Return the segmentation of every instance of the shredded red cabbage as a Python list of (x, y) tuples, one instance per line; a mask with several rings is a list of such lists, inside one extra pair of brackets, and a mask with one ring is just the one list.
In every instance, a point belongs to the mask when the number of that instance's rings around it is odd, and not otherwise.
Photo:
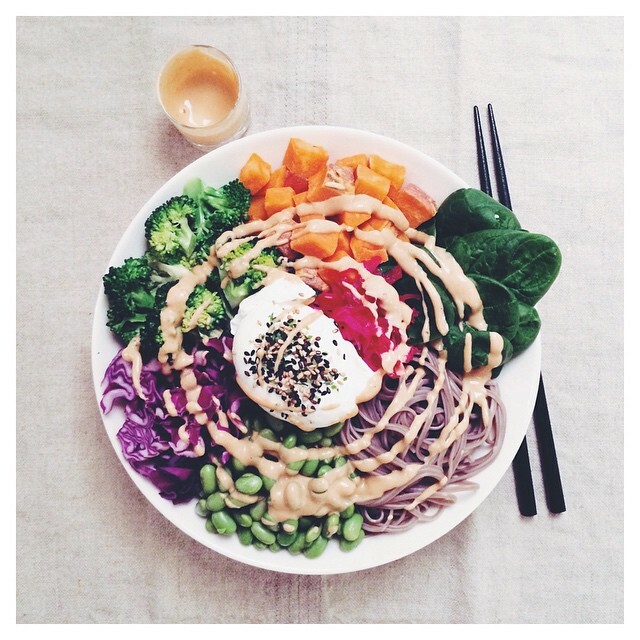
[[(125, 458), (137, 472), (146, 477), (159, 489), (161, 496), (176, 503), (187, 502), (199, 494), (199, 470), (202, 465), (217, 458), (224, 464), (229, 455), (213, 445), (206, 426), (198, 423), (186, 410), (185, 392), (180, 385), (179, 371), (166, 376), (162, 373), (160, 363), (155, 359), (143, 364), (140, 379), (145, 401), (138, 396), (133, 384), (131, 363), (123, 359), (121, 349), (107, 368), (103, 382), (104, 390), (101, 406), (106, 415), (116, 406), (123, 407), (125, 420), (117, 435)], [(186, 339), (183, 347), (194, 359), (192, 367), (198, 383), (202, 388), (197, 402), (211, 421), (218, 422), (218, 408), (225, 412), (234, 431), (241, 422), (238, 413), (243, 402), (247, 401), (235, 382), (234, 368), (229, 356), (233, 339), (226, 337), (210, 339), (206, 343)], [(179, 415), (173, 417), (167, 413), (163, 395), (167, 389)]]

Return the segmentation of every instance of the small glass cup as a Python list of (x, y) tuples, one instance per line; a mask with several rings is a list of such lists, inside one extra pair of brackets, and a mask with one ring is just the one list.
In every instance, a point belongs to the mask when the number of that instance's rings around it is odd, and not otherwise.
[(209, 45), (191, 45), (173, 55), (165, 64), (157, 79), (157, 95), (164, 112), (181, 134), (194, 146), (204, 151), (209, 151), (242, 136), (248, 129), (250, 117), (247, 95), (237, 68), (225, 53)]

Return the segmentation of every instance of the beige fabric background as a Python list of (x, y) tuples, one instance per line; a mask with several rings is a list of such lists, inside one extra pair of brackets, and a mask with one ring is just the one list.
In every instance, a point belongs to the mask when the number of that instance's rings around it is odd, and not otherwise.
[[(623, 621), (622, 316), (623, 23), (621, 18), (18, 18), (17, 35), (17, 622), (286, 623), (614, 623)], [(210, 43), (228, 52), (242, 72), (251, 93), (252, 132), (298, 124), (336, 124), (372, 130), (408, 143), (441, 161), (470, 183), (477, 184), (471, 107), (493, 102), (499, 123), (515, 209), (529, 227), (554, 237), (564, 253), (563, 273), (540, 307), (544, 327), (543, 366), (569, 511), (552, 517), (545, 508), (534, 435), (529, 436), (540, 514), (532, 520), (518, 516), (511, 470), (480, 508), (446, 537), (403, 560), (361, 573), (324, 577), (280, 575), (236, 563), (191, 541), (156, 512), (130, 481), (107, 440), (95, 402), (90, 371), (92, 314), (101, 275), (120, 236), (142, 204), (173, 174), (199, 156), (168, 124), (155, 101), (154, 80), (162, 61), (177, 48), (190, 43)]]

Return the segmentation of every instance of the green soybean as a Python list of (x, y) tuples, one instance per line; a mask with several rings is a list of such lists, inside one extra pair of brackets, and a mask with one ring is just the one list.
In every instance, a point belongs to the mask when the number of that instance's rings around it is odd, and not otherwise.
[(298, 519), (298, 531), (307, 531), (314, 524), (315, 520), (310, 517), (304, 516)]
[(263, 516), (267, 510), (267, 504), (265, 500), (261, 500), (252, 505), (249, 509), (249, 513), (254, 521), (260, 521)]
[(303, 459), (303, 460), (296, 461), (288, 464), (287, 466), (287, 470), (293, 474), (298, 473), (302, 468), (307, 461)]
[(279, 440), (274, 431), (268, 428), (264, 428), (260, 432), (261, 437), (274, 442), (278, 442)]
[(262, 550), (267, 548), (267, 544), (263, 543), (256, 539), (254, 539), (253, 544), (254, 547), (259, 550)]
[(365, 536), (365, 532), (361, 529), (357, 537), (354, 541), (349, 541), (343, 538), (339, 539), (339, 548), (343, 551), (350, 551), (357, 547), (361, 543)]
[(265, 513), (262, 517), (260, 521), (263, 525), (273, 531), (277, 531), (279, 528), (279, 524), (269, 513)]
[(319, 465), (319, 459), (310, 459), (305, 461), (300, 471), (301, 474), (308, 477), (314, 476), (315, 473)]
[(334, 468), (338, 468), (343, 466), (348, 463), (347, 462), (347, 458), (344, 456), (338, 456), (334, 461)]
[(216, 492), (207, 497), (205, 504), (207, 509), (212, 512), (217, 512), (222, 510), (225, 506), (225, 499), (228, 495), (226, 493)]
[(323, 524), (322, 531), (322, 535), (327, 538), (329, 538), (338, 533), (340, 525), (340, 521), (339, 514), (333, 513), (328, 515)]
[(263, 485), (262, 479), (257, 475), (250, 473), (245, 473), (236, 480), (235, 485), (238, 491), (246, 495), (254, 495), (262, 489)]
[(289, 533), (297, 532), (299, 523), (297, 519), (287, 519), (282, 524), (282, 528), (284, 532)]
[(211, 515), (211, 521), (217, 532), (222, 535), (231, 535), (237, 531), (237, 525), (235, 521), (227, 511), (217, 511)]
[(355, 506), (356, 505), (352, 504), (340, 513), (340, 517), (343, 519), (347, 519), (352, 516), (355, 512)]
[(231, 468), (239, 474), (243, 473), (246, 469), (247, 467), (235, 457), (231, 458)]
[(337, 423), (326, 428), (322, 430), (323, 436), (330, 437), (334, 436), (341, 431), (344, 426), (344, 421)]
[(246, 546), (251, 545), (254, 540), (254, 537), (249, 528), (242, 528), (238, 530), (237, 535), (239, 539), (240, 543)]
[(287, 549), (292, 555), (296, 555), (301, 553), (305, 545), (305, 532), (298, 532), (294, 540), (287, 548)]
[(323, 437), (323, 433), (319, 430), (307, 432), (302, 432), (299, 436), (299, 441), (305, 444), (314, 444), (320, 441)]
[(333, 443), (332, 439), (329, 437), (323, 437), (318, 443), (320, 447), (330, 447)]
[(209, 518), (207, 518), (207, 520), (205, 522), (205, 529), (210, 533), (214, 533), (216, 532), (213, 524)]
[(342, 537), (346, 540), (352, 542), (356, 540), (362, 530), (363, 518), (361, 514), (357, 512), (344, 521), (342, 528)]
[(203, 494), (205, 498), (215, 492), (217, 488), (216, 469), (214, 465), (210, 464), (205, 464), (200, 470), (200, 478)]
[(263, 484), (263, 486), (268, 492), (272, 489), (276, 482), (275, 480), (266, 476), (262, 474), (260, 476)]
[(315, 541), (321, 534), (321, 529), (318, 525), (314, 525), (307, 530), (305, 536), (305, 541), (308, 546)]
[(237, 512), (232, 514), (232, 516), (238, 525), (243, 528), (249, 528), (253, 522), (252, 517), (246, 512)]
[(272, 544), (276, 541), (276, 534), (268, 529), (263, 525), (259, 522), (254, 521), (251, 526), (250, 530), (257, 540), (268, 546)]
[(286, 427), (286, 423), (273, 415), (268, 413), (264, 413), (263, 416), (268, 426), (275, 432), (281, 432)]
[(329, 472), (333, 470), (333, 468), (329, 465), (323, 465), (318, 468), (316, 475), (319, 478), (325, 475)]
[(209, 515), (209, 511), (206, 506), (206, 501), (205, 499), (201, 499), (199, 500), (198, 500), (195, 506), (195, 510), (197, 514), (198, 515), (202, 517), (206, 517)]
[(304, 555), (308, 558), (316, 558), (320, 556), (325, 550), (327, 546), (329, 541), (327, 538), (321, 536), (316, 538), (310, 546), (303, 551)]
[(297, 442), (297, 438), (296, 434), (292, 433), (290, 433), (283, 439), (282, 443), (285, 448), (290, 449), (296, 446)]
[(268, 548), (271, 552), (277, 552), (281, 551), (282, 547), (276, 542), (272, 543), (274, 544), (268, 545), (267, 549)]
[(279, 531), (276, 536), (277, 542), (281, 547), (288, 547), (293, 543), (297, 536), (297, 532), (288, 533), (284, 531)]

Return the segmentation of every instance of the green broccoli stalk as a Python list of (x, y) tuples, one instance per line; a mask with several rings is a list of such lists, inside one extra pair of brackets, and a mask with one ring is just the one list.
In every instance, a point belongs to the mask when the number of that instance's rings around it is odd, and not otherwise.
[(237, 178), (219, 188), (205, 186), (199, 178), (195, 178), (185, 185), (183, 193), (199, 205), (201, 224), (211, 232), (203, 236), (198, 246), (200, 252), (206, 247), (207, 252), (213, 242), (224, 232), (248, 221), (248, 212), (251, 201), (251, 193)]
[[(250, 295), (255, 289), (259, 288), (269, 268), (277, 268), (282, 256), (276, 248), (266, 248), (261, 251), (258, 256), (252, 259), (246, 272), (238, 278), (234, 279), (229, 278), (223, 289), (223, 293), (231, 308), (236, 309), (241, 301)], [(227, 277), (227, 272), (232, 262), (252, 249), (254, 245), (251, 241), (241, 244), (224, 256), (220, 269), (220, 274), (223, 280)], [(258, 268), (262, 266), (267, 269)]]
[(182, 325), (182, 331), (186, 333), (196, 328), (202, 337), (208, 336), (213, 337), (220, 333), (222, 323), (227, 316), (224, 304), (219, 293), (211, 291), (203, 285), (197, 285), (187, 300)]
[(137, 336), (147, 320), (147, 316), (153, 308), (155, 300), (154, 287), (151, 283), (151, 269), (147, 260), (143, 258), (127, 258), (121, 266), (111, 267), (103, 277), (103, 287), (109, 303), (107, 315), (107, 325), (124, 343), (128, 343)]

